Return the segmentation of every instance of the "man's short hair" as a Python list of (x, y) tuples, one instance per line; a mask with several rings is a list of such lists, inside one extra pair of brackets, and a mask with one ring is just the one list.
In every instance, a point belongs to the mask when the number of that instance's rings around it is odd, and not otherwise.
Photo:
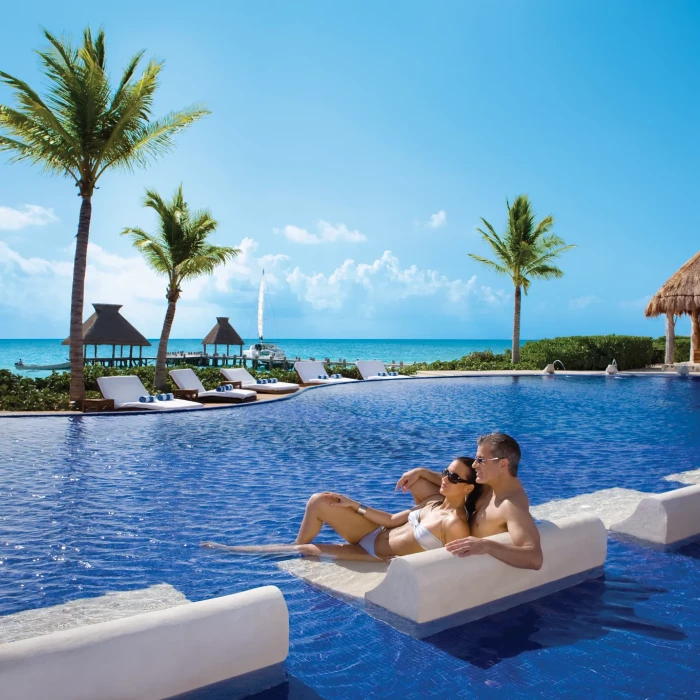
[(518, 467), (521, 456), (521, 451), (518, 443), (514, 438), (506, 434), (495, 432), (488, 434), (479, 436), (477, 440), (477, 445), (488, 444), (492, 450), (495, 456), (504, 459), (508, 459), (509, 464), (508, 469), (511, 476), (517, 476)]

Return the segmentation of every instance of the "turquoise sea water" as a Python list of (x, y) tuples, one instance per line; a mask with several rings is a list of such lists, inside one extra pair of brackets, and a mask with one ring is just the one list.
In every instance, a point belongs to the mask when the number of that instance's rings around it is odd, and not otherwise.
[[(386, 362), (396, 361), (411, 362), (455, 359), (475, 351), (491, 350), (499, 354), (511, 346), (511, 341), (506, 339), (435, 340), (349, 339), (320, 340), (316, 339), (265, 339), (280, 346), (286, 353), (287, 357), (345, 359), (352, 362), (358, 359), (379, 359)], [(60, 339), (0, 339), (0, 369), (14, 370), (14, 363), (21, 359), (26, 364), (55, 364), (68, 361), (68, 346), (62, 346)], [(170, 339), (168, 351), (201, 351), (201, 339)], [(143, 357), (155, 357), (158, 341), (151, 339), (152, 347), (144, 348)], [(111, 354), (111, 348), (105, 348), (103, 354)], [(255, 340), (246, 340), (246, 348)], [(35, 371), (29, 376), (40, 376)]]

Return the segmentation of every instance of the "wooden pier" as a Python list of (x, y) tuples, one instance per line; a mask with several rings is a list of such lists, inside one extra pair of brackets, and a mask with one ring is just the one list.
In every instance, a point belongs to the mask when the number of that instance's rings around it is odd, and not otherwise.
[[(250, 367), (254, 370), (262, 369), (267, 370), (273, 369), (292, 370), (296, 361), (303, 360), (299, 357), (282, 360), (254, 360), (241, 355), (179, 351), (177, 352), (168, 352), (166, 358), (166, 366), (191, 365), (199, 367)], [(153, 356), (135, 356), (131, 353), (126, 356), (115, 353), (111, 356), (84, 356), (84, 364), (123, 368), (143, 366), (154, 366), (157, 358)], [(331, 368), (340, 368), (344, 369), (355, 366), (355, 362), (342, 358), (335, 360), (328, 358), (318, 358), (310, 357), (311, 362), (318, 359)], [(393, 359), (391, 363), (386, 363), (387, 368), (397, 369), (412, 363), (396, 362)]]

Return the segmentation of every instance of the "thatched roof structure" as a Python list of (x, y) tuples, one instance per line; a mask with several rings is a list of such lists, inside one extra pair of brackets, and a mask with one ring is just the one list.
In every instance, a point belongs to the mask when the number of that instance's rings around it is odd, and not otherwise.
[(700, 308), (700, 252), (699, 252), (681, 267), (661, 288), (652, 298), (645, 311), (646, 317), (657, 316), (670, 313), (678, 315), (683, 314), (691, 314)]
[[(93, 303), (95, 311), (83, 324), (83, 345), (142, 346), (149, 346), (152, 344), (118, 312), (123, 305)], [(66, 338), (62, 344), (70, 346), (70, 338)]]
[(217, 317), (217, 323), (202, 341), (202, 346), (211, 345), (237, 345), (242, 346), (244, 341), (229, 322), (229, 317)]

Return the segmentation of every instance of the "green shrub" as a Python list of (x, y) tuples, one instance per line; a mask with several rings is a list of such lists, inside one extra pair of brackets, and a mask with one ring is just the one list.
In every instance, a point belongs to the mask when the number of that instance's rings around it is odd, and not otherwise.
[(521, 361), (531, 364), (536, 368), (543, 369), (545, 365), (560, 359), (567, 370), (604, 370), (614, 358), (620, 371), (643, 368), (652, 364), (654, 360), (654, 348), (652, 338), (648, 337), (607, 335), (608, 336), (576, 336), (530, 341), (524, 344), (521, 350)]
[(0, 370), (0, 410), (7, 411), (48, 411), (67, 410), (69, 406), (68, 393), (60, 393), (49, 387), (40, 388), (33, 379), (15, 374), (7, 370)]
[[(688, 362), (690, 354), (690, 336), (676, 336), (674, 350), (674, 362)], [(653, 364), (661, 364), (665, 362), (665, 347), (666, 339), (664, 335), (653, 340), (654, 352)]]

